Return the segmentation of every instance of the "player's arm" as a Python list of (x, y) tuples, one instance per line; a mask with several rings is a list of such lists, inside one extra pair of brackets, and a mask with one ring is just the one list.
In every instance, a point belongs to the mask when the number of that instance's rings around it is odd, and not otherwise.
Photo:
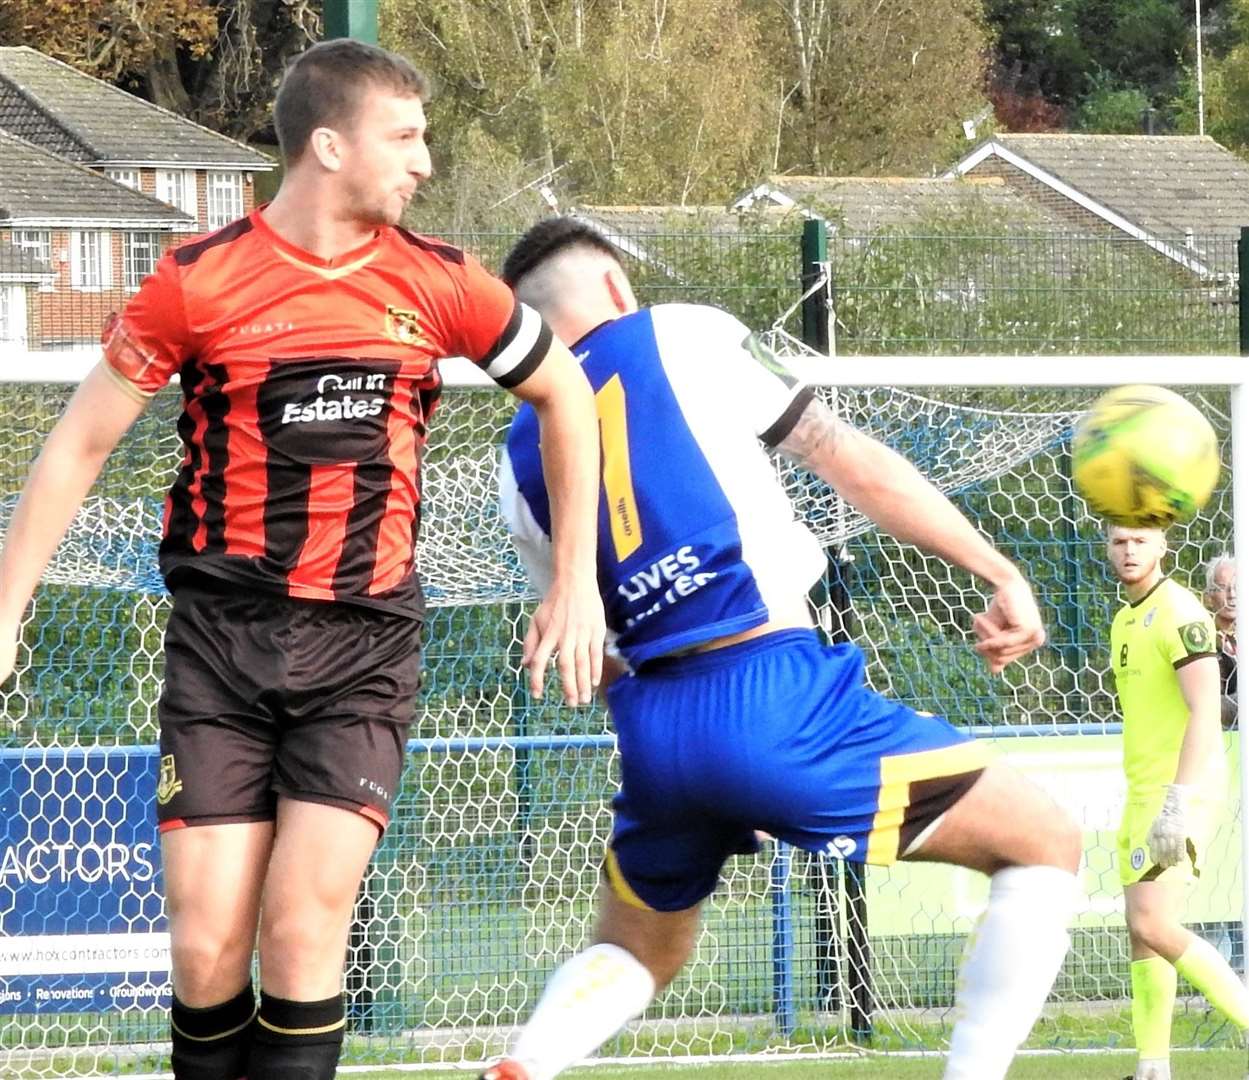
[(978, 649), (994, 672), (1043, 644), (1046, 635), (1030, 587), (1014, 564), (994, 549), (959, 510), (906, 459), (883, 444), (841, 420), (813, 395), (777, 447), (789, 458), (811, 470), (859, 510), (893, 536), (965, 569), (995, 589), (989, 610), (973, 619)]
[(546, 354), (526, 378), (508, 389), (535, 408), (540, 424), (543, 471), (550, 502), (552, 537), (550, 585), (535, 613), (524, 642), (523, 663), (529, 671), (532, 693), (541, 698), (547, 661), (555, 653), (568, 704), (588, 704), (602, 677), (605, 628), (602, 603), (597, 586), (596, 557), (600, 448), (593, 392), (579, 364), (563, 344), (550, 335)]
[[(1220, 721), (1220, 682), (1217, 658), (1214, 654), (1197, 652), (1180, 658), (1176, 670), (1177, 681), (1188, 711), (1188, 715), (1173, 783), (1167, 786), (1162, 807), (1147, 835), (1151, 859), (1163, 868), (1178, 864), (1184, 859), (1191, 828), (1188, 820), (1192, 798), (1208, 773), (1210, 762), (1223, 751)], [(1202, 643), (1185, 641), (1185, 648), (1199, 649)], [(1191, 622), (1186, 629), (1200, 624)]]
[(13, 514), (0, 557), (0, 682), (13, 671), (22, 616), (50, 559), (111, 451), (146, 406), (147, 399), (128, 393), (102, 362), (86, 376), (48, 437), (31, 470)]
[(1220, 717), (1221, 705), (1221, 690), (1217, 658), (1212, 655), (1197, 659), (1178, 668), (1176, 672), (1179, 687), (1189, 713), (1174, 781), (1178, 785), (1196, 785), (1206, 775), (1211, 761), (1223, 752)]

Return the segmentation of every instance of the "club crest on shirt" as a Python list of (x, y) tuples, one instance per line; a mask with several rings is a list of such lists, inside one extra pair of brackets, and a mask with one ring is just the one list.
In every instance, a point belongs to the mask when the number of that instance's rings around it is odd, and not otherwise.
[(1157, 607), (1152, 607), (1145, 616), (1143, 622), (1144, 627), (1149, 627), (1157, 614)]
[(418, 312), (387, 305), (385, 320), (385, 333), (388, 338), (402, 345), (414, 347), (424, 343), (425, 339), (421, 331), (420, 316)]
[(1180, 639), (1189, 655), (1211, 651), (1211, 644), (1209, 631), (1205, 621), (1199, 620), (1184, 625), (1179, 628)]

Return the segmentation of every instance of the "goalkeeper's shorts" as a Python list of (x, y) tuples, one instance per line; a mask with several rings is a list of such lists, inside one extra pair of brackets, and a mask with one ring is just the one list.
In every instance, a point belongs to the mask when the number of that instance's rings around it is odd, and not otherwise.
[(1220, 803), (1211, 800), (1193, 799), (1188, 807), (1188, 820), (1191, 826), (1186, 845), (1186, 856), (1177, 864), (1164, 870), (1150, 859), (1147, 838), (1149, 831), (1163, 804), (1166, 789), (1160, 787), (1155, 794), (1132, 793), (1126, 802), (1118, 836), (1118, 865), (1121, 884), (1125, 886), (1144, 881), (1158, 881), (1187, 882), (1199, 877), (1218, 818)]
[(976, 782), (988, 761), (988, 745), (971, 740), (939, 718), (906, 707), (865, 688), (863, 654), (853, 645), (824, 646), (813, 631), (789, 629), (709, 652), (651, 661), (612, 684), (607, 694), (620, 750), (621, 788), (614, 802), (615, 822), (604, 869), (610, 885), (628, 903), (656, 910), (683, 910), (711, 894), (729, 855), (756, 851), (756, 829), (813, 853), (877, 864), (893, 863)]

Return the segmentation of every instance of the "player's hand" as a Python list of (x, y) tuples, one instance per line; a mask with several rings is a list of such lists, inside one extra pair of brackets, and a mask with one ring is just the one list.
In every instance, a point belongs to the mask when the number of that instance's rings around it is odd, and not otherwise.
[(1186, 855), (1189, 830), (1188, 820), (1191, 789), (1188, 785), (1172, 784), (1167, 786), (1162, 808), (1148, 831), (1146, 840), (1152, 862), (1165, 869), (1180, 863)]
[(557, 581), (534, 613), (524, 641), (522, 664), (529, 671), (530, 689), (535, 698), (542, 699), (547, 663), (555, 655), (566, 703), (573, 706), (589, 704), (602, 676), (605, 623), (602, 603), (594, 576), (585, 574), (585, 579), (572, 582)]
[(973, 617), (973, 629), (977, 639), (975, 647), (994, 674), (1000, 673), (1008, 664), (1041, 646), (1046, 638), (1040, 614), (1030, 587), (1022, 576), (1015, 576), (1004, 584), (998, 586), (986, 611)]

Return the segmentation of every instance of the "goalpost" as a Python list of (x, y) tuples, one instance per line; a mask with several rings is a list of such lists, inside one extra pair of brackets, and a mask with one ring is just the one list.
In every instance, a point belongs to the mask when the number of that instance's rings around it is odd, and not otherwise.
[[(1100, 528), (1070, 486), (1070, 427), (1100, 387), (1136, 381), (1173, 385), (1197, 402), (1219, 431), (1225, 470), (1209, 506), (1170, 536), (1176, 577), (1199, 591), (1198, 564), (1249, 534), (1244, 361), (1233, 357), (817, 357), (782, 339), (778, 345), (844, 416), (903, 451), (1025, 569), (1036, 589), (1051, 637), (1046, 647), (994, 679), (969, 649), (968, 621), (985, 597), (968, 577), (883, 536), (812, 478), (778, 463), (800, 511), (830, 553), (830, 574), (820, 598), (825, 630), (849, 634), (865, 649), (872, 685), (988, 737), (1084, 821), (1088, 903), (1077, 919), (1073, 947), (1031, 1046), (1104, 1049), (1129, 1041), (1127, 954), (1113, 844), (1123, 792), (1106, 639), (1117, 595), (1104, 566)], [(493, 1056), (532, 1007), (550, 970), (581, 943), (590, 922), (614, 779), (614, 743), (604, 711), (530, 701), (516, 665), (532, 597), (494, 508), (495, 451), (514, 404), (470, 366), (452, 365), (426, 456), (421, 568), (428, 587), (427, 680), (394, 821), (368, 873), (357, 909), (347, 979), (351, 1028), (344, 1064), (460, 1065)], [(18, 1076), (84, 1076), (162, 1068), (168, 961), (151, 806), (157, 778), (154, 747), (161, 632), (169, 606), (154, 568), (161, 502), (177, 459), (178, 394), (161, 393), (111, 459), (53, 562), (26, 625), (17, 678), (0, 692), (0, 1013), (0, 1073)], [(604, 1056), (679, 1060), (756, 1053), (939, 1050), (948, 1036), (957, 960), (986, 891), (970, 872), (911, 864), (863, 873), (851, 865), (771, 845), (758, 858), (733, 860), (708, 911), (694, 962), (646, 1015), (604, 1049)], [(32, 354), (0, 379), (4, 459), (0, 466), (0, 529), (5, 527), (32, 458), (93, 356)], [(1249, 766), (1241, 756), (1226, 815), (1190, 909), (1196, 925), (1243, 969), (1249, 890), (1241, 870), (1249, 842), (1238, 824)], [(1175, 1045), (1226, 1045), (1238, 1036), (1181, 991)]]

